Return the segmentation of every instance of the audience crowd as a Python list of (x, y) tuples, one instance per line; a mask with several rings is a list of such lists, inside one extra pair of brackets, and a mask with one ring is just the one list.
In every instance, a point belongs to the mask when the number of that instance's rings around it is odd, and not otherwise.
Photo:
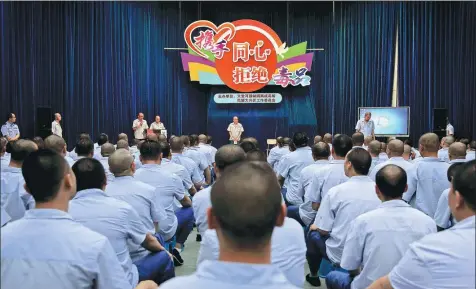
[[(126, 133), (119, 134), (115, 145), (105, 133), (94, 142), (87, 133), (80, 133), (73, 150), (68, 151), (64, 138), (55, 134), (43, 139), (0, 138), (1, 175), (1, 286), (6, 289), (159, 288), (266, 288), (281, 289), (302, 288), (305, 282), (318, 288), (324, 280), (328, 289), (391, 288), (475, 288), (476, 141), (448, 136), (441, 139), (434, 133), (423, 134), (415, 147), (410, 140), (390, 139), (384, 143), (362, 133), (315, 136), (311, 147), (306, 133), (298, 132), (291, 137), (277, 137), (276, 146), (268, 152), (261, 151), (258, 141), (252, 137), (218, 148), (212, 147), (212, 137), (205, 135), (166, 136), (153, 134), (131, 146)], [(195, 225), (198, 232), (196, 241), (201, 241), (196, 272), (189, 276), (175, 277), (175, 268), (187, 262), (181, 255)], [(310, 273), (305, 275), (306, 262)]]

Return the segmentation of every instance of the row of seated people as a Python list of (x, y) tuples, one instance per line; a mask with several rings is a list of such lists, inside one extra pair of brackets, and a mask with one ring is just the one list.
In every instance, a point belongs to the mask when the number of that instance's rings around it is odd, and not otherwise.
[[(322, 206), (319, 202), (316, 209), (315, 203), (311, 201), (311, 208), (317, 212), (317, 216), (312, 221), (313, 225), (306, 229), (306, 238), (302, 231), (302, 227), (292, 217), (303, 223), (301, 218), (296, 218), (295, 209), (287, 200), (287, 192), (283, 195), (288, 205), (288, 217), (274, 231), (271, 238), (271, 262), (277, 266), (284, 274), (288, 281), (301, 288), (304, 282), (304, 263), (307, 256), (311, 272), (306, 278), (310, 283), (317, 286), (320, 281), (317, 277), (317, 272), (322, 258), (330, 259), (333, 266), (348, 269), (349, 273), (332, 272), (327, 279), (329, 288), (351, 288), (346, 286), (352, 286), (352, 288), (364, 288), (376, 279), (387, 274), (399, 261), (411, 243), (436, 230), (436, 226), (431, 218), (411, 208), (401, 200), (407, 185), (407, 174), (404, 168), (398, 165), (385, 165), (376, 173), (375, 180), (377, 185), (366, 176), (370, 170), (371, 160), (370, 154), (362, 148), (353, 148), (352, 142), (349, 137), (342, 135), (335, 138), (332, 144), (334, 149), (332, 150), (333, 160), (325, 165), (314, 157), (317, 149), (329, 150), (329, 146), (318, 142), (311, 149), (307, 147), (307, 140), (304, 134), (296, 134), (293, 139), (296, 150), (282, 160), (290, 158), (288, 171), (296, 170), (297, 165), (292, 163), (295, 157), (311, 150), (316, 163), (311, 165), (323, 165), (320, 170), (329, 170), (340, 165), (346, 177), (351, 177), (337, 185), (328, 192), (329, 197), (322, 197)], [(225, 255), (230, 257), (230, 251), (223, 248), (223, 240), (220, 235), (217, 224), (209, 226), (213, 229), (208, 228), (210, 221), (210, 205), (213, 209), (213, 192), (216, 186), (198, 192), (193, 199), (193, 207), (199, 231), (204, 234), (204, 239), (201, 245), (198, 261), (200, 265), (196, 277), (200, 279), (200, 269), (208, 267), (207, 259), (219, 259), (227, 262)], [(220, 148), (215, 155), (213, 162), (216, 175), (219, 181), (226, 168), (242, 162), (246, 159), (264, 161), (264, 156), (251, 141), (244, 141), (240, 147), (231, 145)], [(379, 224), (385, 228), (381, 231), (377, 223), (369, 230), (369, 238), (360, 236), (364, 226), (357, 227), (359, 215), (365, 216), (368, 211), (373, 212), (389, 223)], [(241, 219), (230, 213), (225, 215), (229, 221), (236, 217), (231, 228), (235, 232), (240, 234), (233, 236), (258, 236), (260, 231), (251, 224)], [(386, 235), (409, 234), (409, 238), (402, 238), (401, 243), (390, 238), (378, 241), (383, 243), (366, 244), (362, 242), (356, 245), (349, 241), (350, 245), (346, 246), (352, 232), (359, 237), (354, 240), (381, 239)], [(151, 152), (150, 146), (156, 146), (166, 159), (167, 155), (167, 144), (163, 143), (157, 146), (155, 140), (140, 145), (141, 163), (147, 164), (147, 154), (143, 149)], [(460, 196), (459, 203), (468, 215), (468, 202), (474, 201), (474, 186), (465, 188), (466, 192), (452, 191), (455, 195)], [(332, 259), (336, 252), (345, 258), (346, 250), (350, 251), (350, 260), (357, 264), (355, 270)], [(250, 182), (248, 178), (241, 178), (241, 182), (232, 183), (233, 187), (237, 187), (248, 193), (260, 185)], [(112, 171), (116, 172), (114, 164), (115, 155), (119, 152), (131, 159), (129, 165), (136, 167), (130, 153), (124, 150), (117, 150), (109, 159), (108, 163)], [(267, 200), (261, 200), (257, 197), (247, 212), (263, 211), (263, 207), (267, 207)], [(291, 173), (277, 172), (278, 179), (282, 186), (289, 189), (293, 183), (289, 182)], [(181, 280), (185, 283), (178, 283), (180, 278), (175, 278), (176, 282), (169, 282), (163, 286), (185, 286), (186, 280)], [(329, 185), (331, 178), (334, 174), (330, 174), (322, 181), (317, 180), (322, 186)], [(170, 146), (176, 144), (183, 143), (183, 139), (175, 138), (170, 141)], [(248, 274), (241, 270), (237, 270), (236, 279), (242, 278)], [(384, 266), (380, 266), (385, 254), (391, 254)], [(211, 267), (207, 268), (217, 274), (224, 273), (231, 274), (226, 270), (219, 272)], [(474, 229), (474, 209), (471, 216), (473, 220), (466, 221)], [(453, 213), (452, 215), (455, 220), (462, 221), (462, 214), (457, 215)], [(419, 288), (413, 284), (394, 288)], [(242, 245), (238, 249), (245, 256), (246, 246)], [(241, 263), (246, 263), (246, 258), (235, 256)], [(353, 231), (348, 228), (351, 223), (357, 228)], [(387, 229), (389, 224), (393, 224), (394, 231)], [(420, 228), (413, 228), (414, 223), (420, 224)], [(387, 205), (393, 213), (385, 212)], [(116, 178), (113, 183), (123, 176), (118, 176), (115, 172)], [(402, 219), (408, 218), (406, 227)], [(395, 214), (400, 215), (400, 219), (393, 218)], [(359, 193), (351, 194), (358, 187)], [(266, 286), (274, 284), (270, 279)], [(314, 174), (310, 184), (315, 182)], [(459, 222), (454, 228), (465, 223)], [(380, 249), (380, 253), (375, 253), (376, 248)], [(101, 175), (98, 170), (93, 175)], [(248, 195), (243, 194), (240, 200)], [(375, 216), (371, 216), (369, 220), (373, 220)], [(473, 233), (473, 249), (474, 247), (474, 231)], [(379, 215), (375, 212), (384, 211)], [(154, 279), (159, 283), (163, 280)], [(423, 155), (426, 159), (432, 157)], [(319, 193), (323, 194), (321, 186)], [(468, 189), (471, 193), (468, 199)], [(160, 241), (160, 235), (155, 237)], [(440, 288), (436, 285), (430, 288)], [(393, 157), (389, 153), (390, 161)], [(357, 257), (362, 257), (358, 262)], [(156, 173), (150, 176), (158, 176)], [(356, 276), (354, 282), (350, 282)], [(443, 280), (448, 277), (442, 276)], [(343, 149), (348, 151), (342, 153)], [(469, 276), (462, 273), (464, 277)], [(300, 161), (295, 162), (301, 165)], [(105, 174), (102, 180), (106, 179)], [(463, 179), (467, 181), (467, 176)], [(162, 222), (158, 222), (160, 227)], [(456, 261), (458, 256), (454, 256)], [(363, 269), (360, 273), (358, 269)], [(426, 284), (430, 280), (425, 280)], [(90, 161), (93, 159), (85, 158)], [(119, 191), (121, 186), (116, 189)]]

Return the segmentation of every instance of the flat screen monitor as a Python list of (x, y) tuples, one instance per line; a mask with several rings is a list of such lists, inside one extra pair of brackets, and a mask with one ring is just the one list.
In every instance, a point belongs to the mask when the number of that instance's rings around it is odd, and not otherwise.
[(408, 137), (410, 133), (409, 127), (410, 119), (410, 107), (360, 107), (358, 113), (359, 119), (363, 119), (366, 112), (371, 112), (371, 118), (374, 122), (375, 126), (375, 136), (387, 136), (404, 137)]

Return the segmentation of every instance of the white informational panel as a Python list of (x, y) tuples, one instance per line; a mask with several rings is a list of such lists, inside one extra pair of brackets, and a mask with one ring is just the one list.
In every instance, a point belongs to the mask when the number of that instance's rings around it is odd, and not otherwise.
[(161, 129), (161, 135), (165, 135), (163, 136), (167, 137), (167, 130), (163, 129), (162, 131)]
[(360, 107), (358, 113), (359, 119), (363, 119), (366, 112), (371, 112), (371, 118), (375, 124), (375, 136), (381, 136), (408, 137), (410, 133), (410, 127), (409, 129), (410, 119), (410, 107)]
[(279, 103), (283, 100), (281, 94), (277, 93), (220, 93), (214, 95), (214, 99), (215, 103), (220, 104), (229, 104), (233, 103), (244, 104), (268, 104)]

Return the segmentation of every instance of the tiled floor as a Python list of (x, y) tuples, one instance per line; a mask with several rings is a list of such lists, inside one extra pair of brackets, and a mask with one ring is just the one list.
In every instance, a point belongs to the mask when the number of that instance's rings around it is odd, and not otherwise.
[[(176, 275), (179, 276), (184, 275), (188, 275), (192, 273), (196, 270), (196, 264), (200, 243), (195, 241), (197, 232), (194, 228), (186, 243), (185, 249), (182, 253), (182, 256), (185, 262), (182, 266), (176, 268)], [(318, 288), (322, 289), (326, 289), (325, 281), (321, 279), (322, 287), (314, 287), (310, 286), (306, 281), (304, 287), (305, 289)], [(308, 269), (306, 264), (306, 274), (308, 273)]]

